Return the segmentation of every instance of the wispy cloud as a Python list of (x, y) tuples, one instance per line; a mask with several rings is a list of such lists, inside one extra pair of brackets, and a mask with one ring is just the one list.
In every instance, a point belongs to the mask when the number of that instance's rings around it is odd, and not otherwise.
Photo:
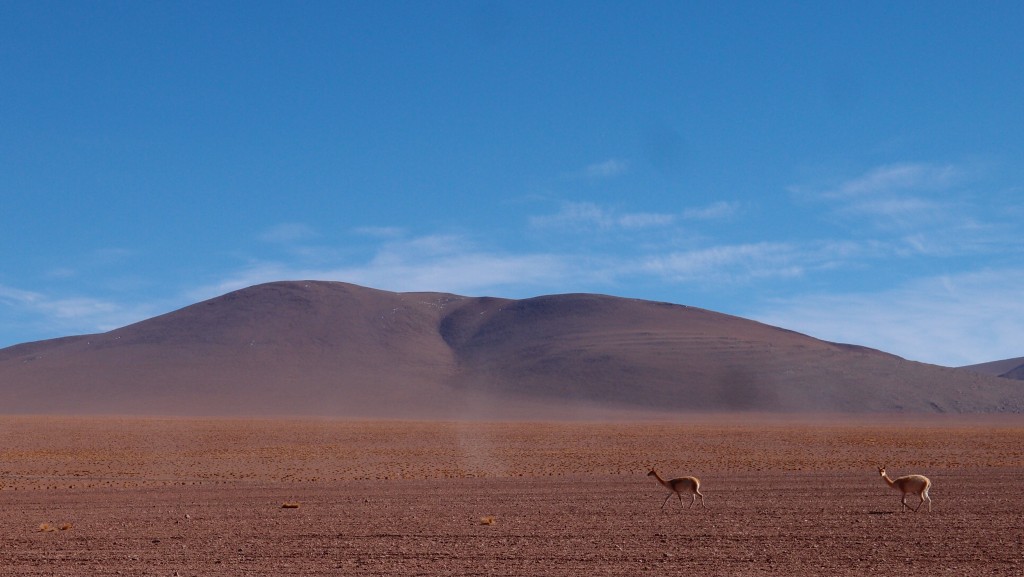
[(317, 236), (317, 232), (311, 227), (303, 223), (291, 222), (278, 224), (266, 230), (259, 235), (260, 240), (271, 243), (291, 243), (308, 240)]
[(669, 226), (678, 220), (675, 215), (663, 213), (619, 213), (613, 210), (588, 202), (563, 203), (560, 211), (554, 214), (530, 217), (530, 225), (539, 228), (548, 228), (582, 230), (640, 229)]
[(119, 247), (106, 247), (87, 251), (83, 254), (76, 255), (72, 258), (68, 254), (68, 260), (73, 262), (72, 266), (67, 264), (50, 269), (44, 274), (50, 279), (68, 279), (88, 274), (98, 270), (108, 270), (123, 266), (140, 256), (140, 252), (134, 249)]
[(591, 164), (581, 171), (578, 175), (583, 178), (590, 179), (604, 179), (618, 176), (628, 172), (629, 167), (629, 163), (620, 159), (610, 159), (597, 163)]
[(31, 306), (42, 300), (43, 297), (39, 293), (23, 290), (8, 286), (0, 285), (0, 302), (10, 306)]
[(800, 262), (799, 252), (795, 246), (785, 243), (765, 243), (717, 246), (648, 257), (641, 262), (640, 271), (668, 278), (676, 282), (731, 283), (774, 277), (799, 277), (805, 272)]
[(27, 291), (5, 286), (0, 286), (0, 302), (11, 307), (36, 310), (57, 319), (78, 319), (111, 313), (117, 310), (117, 306), (112, 303), (97, 299), (80, 297), (53, 297), (37, 292)]
[(656, 213), (627, 213), (618, 216), (613, 219), (614, 224), (619, 227), (625, 229), (641, 229), (665, 227), (671, 225), (677, 221), (675, 215)]
[(826, 340), (870, 346), (914, 360), (949, 366), (960, 366), (1024, 355), (1024, 304), (1019, 287), (1024, 286), (1024, 270), (991, 270), (930, 277), (911, 281), (899, 286), (877, 292), (803, 295), (774, 301), (768, 306), (740, 313), (763, 322), (799, 331)]
[(826, 217), (863, 236), (871, 235), (913, 237), (931, 246), (947, 245), (941, 252), (955, 252), (955, 246), (968, 244), (975, 245), (990, 233), (992, 225), (1005, 217), (994, 211), (990, 203), (978, 203), (978, 192), (973, 190), (983, 175), (981, 169), (951, 164), (895, 163), (873, 168), (858, 176), (829, 185), (796, 185), (788, 188), (797, 198), (827, 207)]
[(718, 201), (707, 206), (696, 208), (689, 208), (683, 211), (682, 215), (684, 219), (691, 220), (715, 220), (732, 217), (738, 212), (740, 205), (736, 202)]
[(964, 170), (952, 165), (935, 165), (923, 163), (897, 163), (876, 167), (859, 176), (843, 182), (837, 186), (824, 189), (820, 193), (822, 197), (832, 199), (847, 199), (881, 195), (891, 196), (911, 191), (924, 191), (945, 189), (961, 181), (964, 176)]
[(25, 324), (32, 325), (37, 332), (61, 335), (104, 331), (135, 322), (155, 313), (151, 304), (137, 305), (80, 295), (55, 295), (23, 290), (7, 286), (0, 286), (0, 303), (16, 317), (26, 319)]
[(402, 227), (376, 226), (363, 226), (353, 229), (353, 233), (360, 236), (383, 239), (395, 239), (405, 235), (405, 231)]
[(789, 190), (801, 198), (830, 203), (835, 214), (849, 218), (870, 218), (877, 225), (889, 228), (905, 228), (954, 219), (963, 216), (956, 211), (955, 188), (967, 179), (967, 171), (952, 165), (935, 165), (920, 163), (902, 163), (886, 165), (874, 168), (861, 175), (830, 186), (799, 185), (791, 186)]
[(595, 230), (607, 231), (615, 229), (628, 231), (671, 227), (680, 224), (684, 221), (710, 221), (730, 218), (738, 212), (739, 203), (733, 202), (719, 201), (706, 206), (687, 208), (678, 213), (660, 212), (635, 212), (621, 211), (589, 202), (567, 202), (562, 204), (559, 211), (553, 214), (533, 216), (529, 220), (530, 225), (536, 228), (547, 228), (577, 230)]

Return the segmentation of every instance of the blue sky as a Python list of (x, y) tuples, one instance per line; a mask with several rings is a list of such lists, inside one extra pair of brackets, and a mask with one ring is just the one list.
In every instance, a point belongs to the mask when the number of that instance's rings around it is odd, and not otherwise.
[(0, 2), (0, 345), (108, 330), (252, 284), (287, 279), (339, 280), (395, 291), (437, 291), (518, 298), (552, 293), (593, 292), (687, 304), (764, 321), (830, 340), (863, 344), (924, 362), (959, 365), (1024, 355), (1024, 34), (1024, 5), (1013, 2), (444, 2)]

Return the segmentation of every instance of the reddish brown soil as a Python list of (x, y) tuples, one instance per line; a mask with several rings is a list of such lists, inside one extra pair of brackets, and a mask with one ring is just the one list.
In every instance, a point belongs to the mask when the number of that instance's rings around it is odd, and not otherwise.
[[(1024, 422), (945, 420), (891, 424), (830, 420), (786, 424), (780, 420), (721, 417), (686, 423), (469, 423), (19, 418), (0, 418), (0, 575), (658, 575), (1024, 575), (1024, 483)], [(933, 512), (900, 513), (900, 496), (880, 480), (875, 465), (888, 464), (892, 474), (922, 473), (933, 479)], [(665, 475), (700, 476), (709, 509), (683, 509), (675, 499), (659, 510), (666, 491), (645, 475), (652, 465)]]

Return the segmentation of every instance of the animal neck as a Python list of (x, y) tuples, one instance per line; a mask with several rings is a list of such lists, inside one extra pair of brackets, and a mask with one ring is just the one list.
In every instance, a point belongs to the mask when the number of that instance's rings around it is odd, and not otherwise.
[(652, 471), (653, 475), (658, 482), (664, 486), (669, 487), (669, 486), (668, 482), (659, 475), (656, 471)]
[(893, 480), (887, 475), (888, 474), (883, 472), (881, 476), (882, 476), (883, 480), (891, 487), (895, 486), (894, 485), (894, 480)]

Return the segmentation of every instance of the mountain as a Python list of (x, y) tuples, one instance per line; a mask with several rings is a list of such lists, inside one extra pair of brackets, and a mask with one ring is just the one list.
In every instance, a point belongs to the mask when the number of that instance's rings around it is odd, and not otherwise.
[(195, 415), (310, 415), (412, 418), (543, 417), (591, 414), (586, 411), (693, 412), (731, 411), (924, 412), (1023, 412), (1024, 388), (1017, 382), (971, 372), (908, 361), (877, 350), (829, 342), (741, 318), (687, 306), (591, 294), (554, 295), (518, 300), (433, 293), (395, 293), (335, 282), (296, 281), (253, 286), (109, 332), (28, 343), (0, 350), (0, 413), (75, 413)]
[(1024, 380), (1024, 357), (1014, 358), (972, 365), (961, 367), (961, 368), (982, 374), (1020, 380)]

